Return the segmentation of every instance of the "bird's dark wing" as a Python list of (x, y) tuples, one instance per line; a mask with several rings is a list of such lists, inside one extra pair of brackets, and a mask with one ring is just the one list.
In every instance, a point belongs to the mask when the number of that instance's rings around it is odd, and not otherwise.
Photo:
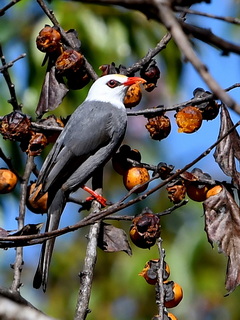
[(108, 144), (111, 138), (114, 128), (112, 128), (113, 120), (113, 108), (111, 104), (100, 102), (96, 102), (92, 101), (90, 104), (85, 102), (77, 108), (70, 118), (66, 126), (60, 135), (48, 156), (40, 172), (37, 184), (42, 184), (45, 193), (52, 185), (58, 185), (58, 189), (76, 169), (91, 155), (97, 152), (99, 149)]

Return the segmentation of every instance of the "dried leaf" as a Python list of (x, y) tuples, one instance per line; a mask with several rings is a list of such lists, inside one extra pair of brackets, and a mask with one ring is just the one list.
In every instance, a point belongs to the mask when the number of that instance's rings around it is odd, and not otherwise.
[(112, 225), (104, 223), (102, 223), (101, 227), (101, 231), (99, 235), (98, 242), (98, 246), (103, 250), (106, 252), (114, 252), (123, 251), (130, 255), (132, 254), (131, 248), (129, 244), (127, 236), (124, 230), (117, 228)]
[(213, 242), (217, 243), (220, 253), (222, 252), (228, 256), (228, 262), (225, 285), (227, 291), (232, 292), (240, 283), (240, 209), (231, 194), (224, 186), (221, 192), (208, 198), (203, 204), (205, 215), (205, 230), (207, 234), (209, 242), (213, 245)]
[(68, 48), (73, 49), (77, 51), (80, 51), (81, 45), (81, 41), (79, 40), (77, 31), (74, 29), (69, 29), (66, 33), (66, 37), (68, 41), (68, 44), (71, 46)]
[(61, 103), (66, 94), (67, 94), (68, 90), (62, 79), (62, 77), (56, 74), (56, 70), (55, 66), (52, 66), (46, 73), (38, 105), (36, 110), (36, 114), (40, 117), (45, 113), (49, 111), (51, 111), (57, 108)]
[[(234, 161), (240, 160), (240, 138), (238, 133), (236, 129), (233, 131), (217, 145), (214, 155), (216, 161), (224, 173), (229, 176), (232, 177), (232, 181), (236, 188), (240, 189), (240, 172), (237, 171), (236, 166), (236, 162)], [(221, 123), (220, 130), (218, 139), (220, 138), (234, 125), (231, 119), (227, 109), (223, 104), (221, 112)]]

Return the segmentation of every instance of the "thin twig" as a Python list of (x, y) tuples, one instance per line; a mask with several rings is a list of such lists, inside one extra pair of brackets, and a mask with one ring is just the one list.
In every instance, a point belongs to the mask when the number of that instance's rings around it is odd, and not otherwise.
[[(22, 229), (24, 227), (25, 213), (25, 209), (27, 193), (27, 184), (34, 165), (33, 157), (32, 156), (28, 156), (22, 183), (21, 182), (21, 187), (20, 196), (21, 194), (19, 209), (19, 215), (17, 219), (18, 223), (18, 230)], [(14, 276), (11, 288), (12, 291), (19, 291), (20, 288), (22, 284), (21, 283), (21, 275), (23, 263), (23, 247), (17, 247), (16, 252), (16, 257), (15, 262), (13, 266), (14, 272)]]
[(7, 10), (17, 3), (18, 2), (22, 1), (20, 0), (12, 0), (11, 2), (6, 5), (6, 6), (1, 9), (0, 10), (0, 16), (3, 16)]
[(212, 14), (207, 13), (183, 7), (175, 6), (174, 9), (179, 12), (183, 12), (189, 14), (197, 15), (205, 17), (212, 18), (218, 20), (219, 20), (233, 24), (235, 24), (239, 25), (240, 23), (240, 19), (233, 17), (223, 16), (219, 16)]
[[(22, 107), (18, 103), (14, 85), (11, 80), (11, 78), (8, 71), (8, 66), (5, 59), (4, 55), (3, 54), (2, 46), (0, 44), (0, 57), (3, 67), (1, 71), (1, 72), (3, 75), (7, 84), (10, 93), (11, 99), (7, 101), (12, 104), (14, 112), (18, 110), (21, 111)], [(6, 66), (7, 64), (7, 67), (4, 66)]]
[(0, 72), (3, 73), (3, 71), (13, 66), (15, 62), (16, 62), (21, 59), (26, 57), (26, 54), (24, 53), (22, 54), (15, 59), (7, 63), (5, 63), (3, 67), (0, 67)]
[(128, 68), (127, 69), (127, 74), (129, 74), (134, 73), (138, 71), (145, 65), (154, 57), (160, 52), (164, 49), (166, 48), (166, 46), (171, 39), (171, 35), (170, 33), (166, 33), (154, 49), (149, 50), (147, 54), (141, 59)]
[(194, 51), (187, 37), (181, 27), (179, 22), (168, 5), (162, 0), (154, 0), (158, 8), (158, 12), (159, 18), (165, 26), (171, 33), (173, 38), (177, 45), (180, 50), (186, 58), (194, 67), (213, 93), (225, 104), (234, 110), (238, 110), (239, 108), (238, 104), (223, 90), (209, 72), (207, 68), (197, 56)]
[[(97, 247), (98, 237), (100, 230), (101, 223), (98, 221), (91, 225), (88, 235), (88, 244), (86, 250), (86, 254), (84, 262), (84, 266), (82, 271), (79, 276), (80, 276), (80, 288), (78, 296), (78, 300), (76, 306), (75, 315), (74, 320), (84, 320), (87, 316), (90, 311), (89, 308), (89, 304), (90, 298), (94, 272), (96, 262), (97, 258)], [(100, 210), (100, 205), (97, 201), (93, 201), (93, 204), (91, 210), (95, 213)]]

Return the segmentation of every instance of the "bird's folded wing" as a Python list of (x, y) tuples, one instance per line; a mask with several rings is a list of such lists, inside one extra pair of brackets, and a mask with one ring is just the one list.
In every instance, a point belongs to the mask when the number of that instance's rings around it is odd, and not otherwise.
[(87, 105), (84, 103), (74, 112), (49, 154), (39, 174), (37, 185), (42, 184), (44, 192), (48, 191), (52, 184), (60, 184), (70, 176), (89, 156), (97, 152), (102, 147), (108, 143), (111, 138), (114, 125), (112, 110), (111, 105), (99, 102), (94, 104), (91, 101), (91, 105)]

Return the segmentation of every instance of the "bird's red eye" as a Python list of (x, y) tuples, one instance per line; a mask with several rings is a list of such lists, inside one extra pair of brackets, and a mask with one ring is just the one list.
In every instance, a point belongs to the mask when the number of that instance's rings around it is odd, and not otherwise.
[(120, 85), (120, 82), (117, 81), (112, 79), (113, 80), (109, 80), (107, 83), (107, 84), (110, 88), (114, 88)]

